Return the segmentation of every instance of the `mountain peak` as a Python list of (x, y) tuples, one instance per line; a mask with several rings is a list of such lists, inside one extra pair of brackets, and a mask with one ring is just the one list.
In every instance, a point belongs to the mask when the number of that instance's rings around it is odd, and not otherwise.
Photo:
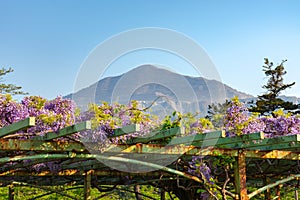
[(152, 74), (153, 73), (168, 73), (177, 74), (169, 69), (155, 65), (151, 64), (143, 64), (145, 65), (141, 65), (127, 72), (128, 73), (135, 72), (133, 73), (142, 72), (145, 74), (150, 73)]
[(129, 103), (130, 100), (136, 100), (144, 103), (149, 106), (154, 100), (160, 97), (161, 108), (165, 107), (166, 103), (170, 104), (171, 101), (179, 107), (189, 107), (189, 109), (182, 109), (185, 111), (189, 111), (194, 112), (193, 107), (199, 107), (201, 113), (206, 113), (208, 105), (215, 103), (223, 103), (227, 99), (236, 96), (242, 99), (248, 98), (252, 98), (252, 96), (238, 91), (220, 82), (210, 80), (200, 77), (194, 77), (184, 76), (159, 66), (149, 64), (145, 64), (131, 70), (119, 76), (111, 77), (107, 77), (90, 86), (66, 97), (73, 98), (79, 107), (85, 109), (87, 104), (91, 102), (97, 103), (102, 101), (106, 101), (110, 103), (117, 101), (121, 103)]

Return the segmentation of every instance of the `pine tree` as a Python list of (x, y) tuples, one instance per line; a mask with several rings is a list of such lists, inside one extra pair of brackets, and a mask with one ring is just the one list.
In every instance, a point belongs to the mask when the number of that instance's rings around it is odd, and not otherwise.
[(295, 82), (287, 84), (283, 84), (283, 77), (287, 72), (285, 71), (284, 64), (287, 60), (283, 60), (280, 64), (275, 67), (274, 66), (273, 62), (269, 62), (269, 61), (266, 57), (264, 60), (263, 70), (266, 76), (269, 77), (268, 81), (266, 85), (263, 85), (263, 88), (267, 90), (265, 94), (258, 96), (258, 100), (256, 102), (254, 107), (253, 105), (250, 109), (251, 112), (257, 112), (261, 114), (269, 114), (271, 113), (277, 109), (281, 108), (287, 111), (291, 112), (295, 112), (297, 111), (295, 110), (299, 108), (299, 105), (294, 104), (291, 102), (285, 101), (280, 98), (279, 97), (280, 93), (288, 88), (291, 88), (294, 84), (295, 86)]
[[(0, 94), (6, 94), (8, 93), (14, 95), (24, 95), (29, 93), (24, 92), (21, 90), (22, 88), (21, 86), (17, 86), (14, 84), (10, 84), (0, 83)], [(0, 82), (2, 82), (4, 81), (3, 76), (4, 76), (14, 71), (12, 68), (8, 68), (8, 69), (3, 68), (1, 69), (0, 70)]]
[(214, 103), (210, 105), (208, 105), (208, 109), (207, 114), (205, 118), (209, 119), (213, 124), (214, 127), (217, 128), (222, 128), (224, 124), (224, 115), (225, 115), (227, 110), (230, 106), (231, 105), (229, 100), (227, 100), (223, 103)]

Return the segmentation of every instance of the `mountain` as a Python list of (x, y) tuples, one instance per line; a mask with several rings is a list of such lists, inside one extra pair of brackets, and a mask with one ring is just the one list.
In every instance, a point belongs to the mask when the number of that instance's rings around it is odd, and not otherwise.
[(282, 95), (278, 97), (282, 99), (282, 100), (291, 102), (295, 104), (300, 104), (300, 98), (295, 96), (288, 96)]
[(208, 105), (215, 103), (221, 103), (230, 98), (237, 96), (241, 99), (251, 99), (255, 97), (236, 90), (216, 80), (210, 80), (200, 77), (195, 77), (185, 76), (151, 65), (143, 65), (119, 76), (105, 78), (73, 94), (68, 95), (65, 97), (74, 99), (78, 106), (84, 109), (89, 102), (95, 102), (97, 103), (101, 101), (125, 103), (126, 104), (131, 100), (136, 100), (140, 102), (145, 106), (148, 106), (152, 104), (152, 108), (155, 112), (159, 112), (163, 114), (169, 114), (168, 112), (175, 109), (184, 112), (192, 111), (191, 112), (199, 111), (202, 113), (206, 113)]

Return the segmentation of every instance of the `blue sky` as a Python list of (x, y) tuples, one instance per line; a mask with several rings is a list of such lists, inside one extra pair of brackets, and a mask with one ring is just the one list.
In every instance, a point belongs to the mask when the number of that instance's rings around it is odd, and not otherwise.
[[(39, 95), (49, 98), (67, 94), (73, 91), (76, 78), (82, 64), (92, 50), (98, 45), (107, 39), (121, 32), (133, 29), (147, 27), (156, 27), (169, 29), (177, 31), (191, 38), (203, 47), (214, 63), (223, 82), (238, 90), (254, 95), (262, 94), (261, 86), (267, 81), (262, 71), (263, 58), (267, 57), (276, 64), (284, 59), (288, 60), (285, 65), (287, 71), (286, 82), (296, 81), (296, 85), (282, 94), (300, 97), (300, 1), (294, 0), (281, 1), (277, 0), (241, 0), (180, 1), (114, 0), (90, 0), (86, 1), (70, 0), (29, 1), (0, 0), (0, 67), (13, 67), (16, 72), (6, 77), (6, 81), (20, 85), (32, 95)], [(177, 61), (173, 71), (194, 76), (194, 72), (187, 66), (180, 67), (181, 61)], [(155, 60), (156, 56), (141, 59), (140, 63), (147, 62), (166, 62), (172, 57), (161, 55), (162, 60)], [(105, 75), (116, 75), (128, 70), (130, 65), (128, 69), (113, 68)], [(169, 64), (174, 62), (175, 58)]]

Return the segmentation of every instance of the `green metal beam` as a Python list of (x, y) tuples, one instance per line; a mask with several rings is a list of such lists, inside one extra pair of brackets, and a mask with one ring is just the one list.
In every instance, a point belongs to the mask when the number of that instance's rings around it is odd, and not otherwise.
[(161, 130), (153, 132), (151, 132), (145, 136), (144, 136), (137, 138), (133, 138), (126, 141), (126, 144), (146, 143), (150, 142), (151, 141), (159, 140), (176, 136), (180, 135), (184, 133), (184, 130), (180, 127), (176, 127), (174, 128), (173, 128), (165, 130)]
[[(209, 147), (205, 148), (190, 146), (184, 146), (180, 145), (172, 146), (165, 146), (153, 144), (138, 144), (136, 148), (139, 148), (139, 153), (155, 153), (168, 154), (172, 155), (174, 154), (192, 156), (192, 155), (213, 156), (225, 155), (230, 156), (234, 156), (234, 157), (238, 156), (238, 153), (239, 149), (228, 149)], [(245, 149), (244, 152), (246, 157), (248, 158), (271, 159), (277, 159), (296, 160), (300, 160), (300, 153), (296, 152), (288, 151), (275, 150), (267, 151), (253, 150), (249, 150)], [(136, 151), (136, 149), (132, 149), (132, 152)]]
[(2, 128), (0, 128), (0, 138), (1, 138), (8, 135), (16, 132), (22, 130), (29, 128), (33, 126), (35, 126), (35, 119), (34, 117), (30, 117), (25, 119), (9, 125)]
[(63, 164), (62, 169), (83, 169), (88, 166), (92, 166), (90, 167), (96, 166), (100, 164), (104, 165), (99, 161), (97, 160), (92, 159), (94, 160), (80, 160), (76, 162), (68, 164)]
[[(251, 133), (253, 134), (241, 135), (243, 136), (238, 136), (227, 138), (221, 138), (218, 142), (217, 146), (221, 148), (235, 148), (240, 149), (261, 150), (274, 150), (299, 148), (300, 146), (300, 135), (294, 135), (284, 136), (273, 138), (264, 138), (264, 136), (262, 132), (261, 134), (261, 138), (259, 137), (260, 133)], [(246, 136), (250, 138), (246, 139), (239, 139), (240, 137), (242, 138)], [(223, 142), (226, 140), (231, 141), (229, 140), (235, 141), (231, 143), (229, 142)]]
[[(238, 156), (238, 149), (228, 149), (208, 148), (202, 149), (204, 148), (186, 147), (182, 146), (178, 146), (175, 148), (167, 148), (160, 152), (163, 154), (166, 154), (175, 155), (173, 154), (182, 155), (184, 154), (189, 156), (193, 155), (212, 156), (226, 155), (229, 156)], [(13, 161), (19, 161), (29, 159), (50, 159), (57, 158), (55, 159), (68, 158), (86, 158), (84, 159), (102, 158), (103, 157), (104, 159), (117, 157), (115, 156), (111, 156), (108, 154), (98, 155), (92, 154), (78, 154), (77, 156), (75, 152), (69, 152), (65, 154), (41, 154), (29, 156), (24, 156), (6, 157), (0, 158), (0, 163), (12, 162)], [(289, 151), (282, 151), (276, 150), (268, 151), (244, 150), (245, 156), (248, 158), (272, 159), (298, 160), (300, 160), (300, 153), (293, 152)], [(158, 150), (162, 148), (162, 146), (154, 145), (140, 145), (140, 150), (139, 155), (143, 153), (150, 152), (159, 152)], [(121, 159), (127, 159), (126, 157)], [(109, 155), (107, 156), (102, 156), (104, 155)], [(122, 153), (121, 155), (126, 153)]]
[(200, 134), (189, 135), (181, 137), (173, 138), (168, 145), (186, 144), (187, 145), (197, 142), (210, 141), (208, 140), (215, 141), (215, 142), (222, 137), (225, 137), (225, 132), (223, 131), (216, 131), (212, 132)]
[[(206, 148), (192, 146), (174, 145), (167, 146), (155, 144), (137, 144), (132, 146), (124, 145), (116, 145), (117, 148), (112, 148), (104, 153), (114, 155), (117, 153), (128, 153), (137, 152), (141, 154), (154, 153), (159, 154), (182, 155), (184, 154), (188, 156), (197, 155), (209, 155), (214, 156), (222, 154), (230, 156), (237, 156), (238, 149), (227, 149), (210, 147)], [(8, 140), (0, 140), (0, 149), (7, 151), (31, 151), (54, 152), (87, 152), (87, 151), (84, 145), (79, 143), (66, 141), (52, 142), (25, 140), (10, 139)], [(300, 154), (297, 152), (281, 150), (268, 150), (270, 151), (251, 150), (245, 149), (245, 153), (247, 158), (273, 159), (300, 160)]]
[(55, 132), (51, 132), (47, 133), (43, 136), (37, 136), (32, 139), (34, 140), (38, 140), (47, 141), (58, 138), (74, 134), (75, 133), (86, 130), (90, 130), (91, 128), (91, 122), (89, 121), (84, 121), (86, 122), (81, 122), (81, 123), (70, 126), (60, 129), (57, 133)]
[(251, 143), (252, 141), (261, 140), (264, 138), (264, 133), (260, 132), (257, 133), (247, 134), (239, 136), (231, 137), (221, 137), (216, 139), (214, 138), (210, 138), (208, 137), (203, 140), (196, 140), (191, 143), (191, 145), (199, 147), (212, 147), (210, 146), (221, 148), (239, 148), (240, 145)]
[(300, 148), (300, 136), (298, 133), (297, 135), (293, 135), (277, 137), (273, 138), (267, 138), (263, 140), (251, 141), (250, 143), (246, 144), (242, 144), (240, 148), (254, 149), (267, 150), (272, 150), (289, 149), (293, 149)]
[(114, 134), (111, 136), (109, 136), (110, 138), (117, 137), (130, 133), (132, 133), (140, 131), (140, 125), (138, 124), (130, 124), (132, 125), (125, 126), (121, 128), (116, 129), (114, 130)]

